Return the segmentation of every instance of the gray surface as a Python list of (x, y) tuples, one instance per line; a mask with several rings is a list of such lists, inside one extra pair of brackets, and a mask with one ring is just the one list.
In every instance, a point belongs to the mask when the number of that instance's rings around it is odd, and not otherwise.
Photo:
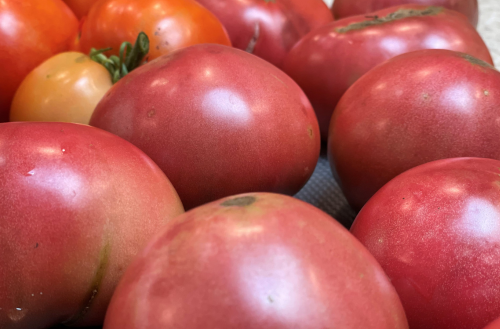
[[(354, 218), (355, 214), (353, 210), (349, 207), (338, 185), (333, 178), (326, 156), (322, 154), (314, 173), (310, 180), (306, 185), (296, 196), (300, 199), (310, 203), (330, 214), (345, 226), (349, 226)], [(479, 7), (480, 13), (478, 29), (493, 56), (497, 68), (500, 67), (500, 0), (479, 0)], [(334, 1), (324, 0), (329, 4)]]

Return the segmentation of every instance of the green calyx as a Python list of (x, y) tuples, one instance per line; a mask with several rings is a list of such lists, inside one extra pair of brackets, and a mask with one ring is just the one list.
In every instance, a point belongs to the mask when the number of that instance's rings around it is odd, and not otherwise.
[(140, 66), (144, 58), (149, 53), (149, 38), (144, 32), (140, 32), (134, 45), (129, 42), (123, 42), (120, 48), (119, 56), (113, 55), (108, 58), (104, 53), (105, 52), (110, 50), (113, 48), (107, 48), (98, 50), (94, 48), (92, 48), (89, 55), (92, 60), (104, 66), (109, 72), (111, 76), (113, 84), (118, 81), (131, 71)]

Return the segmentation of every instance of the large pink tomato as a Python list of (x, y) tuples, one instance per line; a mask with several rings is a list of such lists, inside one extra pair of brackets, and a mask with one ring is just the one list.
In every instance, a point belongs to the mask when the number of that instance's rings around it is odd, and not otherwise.
[(398, 297), (382, 269), (364, 247), (351, 234), (332, 218), (313, 206), (287, 196), (263, 193), (234, 196), (204, 205), (180, 216), (150, 243), (127, 271), (113, 298), (105, 320), (104, 329), (213, 329), (317, 329), (321, 328), (364, 329), (407, 329), (408, 325)]
[(474, 26), (476, 26), (478, 21), (478, 4), (477, 0), (335, 0), (332, 7), (332, 11), (336, 18), (341, 18), (358, 15), (369, 14), (375, 11), (393, 6), (407, 4), (418, 4), (425, 5), (440, 6), (457, 11), (465, 15)]
[(315, 30), (299, 41), (286, 57), (283, 68), (302, 88), (311, 102), (317, 114), (323, 139), (327, 139), (330, 120), (335, 107), (342, 96), (355, 81), (377, 65), (400, 54), (423, 49), (446, 49), (463, 52), (493, 64), (489, 51), (482, 39), (473, 26), (464, 20), (461, 14), (444, 8), (409, 5), (386, 9), (373, 13), (369, 16), (356, 16), (337, 21)]
[(172, 182), (187, 209), (226, 196), (240, 193), (262, 191), (295, 194), (310, 178), (319, 157), (320, 141), (318, 124), (313, 110), (305, 95), (292, 79), (274, 66), (255, 56), (236, 49), (223, 46), (206, 44), (186, 48), (138, 68), (114, 85), (95, 109), (90, 124), (114, 133), (133, 143), (151, 157), (163, 170)]
[(226, 28), (229, 34), (233, 46), (254, 54), (280, 67), (285, 56), (297, 41), (309, 32), (333, 20), (332, 15), (322, 0), (233, 0), (197, 0), (216, 15)]
[(415, 329), (481, 329), (500, 315), (500, 185), (500, 161), (491, 159), (469, 158), (456, 158), (431, 162), (405, 172), (388, 183), (374, 195), (357, 216), (351, 231), (368, 249), (380, 263), (398, 292), (406, 312), (410, 328)]
[(169, 220), (183, 212), (183, 207), (173, 187), (160, 169), (141, 151), (129, 143), (107, 132), (89, 126), (65, 123), (2, 123), (0, 127), (0, 329), (44, 329), (58, 323), (74, 326), (102, 324), (105, 312), (114, 289), (131, 260), (153, 234)]
[(328, 149), (332, 170), (337, 173), (340, 185), (349, 202), (358, 211), (377, 190), (397, 175), (415, 166), (438, 159), (467, 156), (500, 159), (500, 73), (487, 63), (465, 54), (446, 50), (425, 50), (401, 55), (373, 69), (356, 82), (344, 95), (336, 108), (331, 122)]

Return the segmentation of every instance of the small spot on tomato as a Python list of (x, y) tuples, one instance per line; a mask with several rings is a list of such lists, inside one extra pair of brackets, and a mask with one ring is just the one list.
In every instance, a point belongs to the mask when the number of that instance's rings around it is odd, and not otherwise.
[(221, 205), (222, 206), (226, 207), (235, 206), (242, 207), (247, 206), (252, 204), (256, 201), (256, 197), (252, 196), (244, 196), (242, 197), (238, 197), (224, 201)]

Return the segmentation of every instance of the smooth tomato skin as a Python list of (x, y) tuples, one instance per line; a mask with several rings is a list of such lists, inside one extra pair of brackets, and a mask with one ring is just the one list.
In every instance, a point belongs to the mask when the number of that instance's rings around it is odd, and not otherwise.
[(408, 328), (400, 302), (392, 286), (378, 264), (360, 243), (334, 219), (315, 207), (288, 196), (264, 193), (256, 193), (234, 196), (201, 206), (175, 219), (168, 227), (155, 237), (128, 269), (113, 298), (106, 316), (104, 329), (161, 329), (172, 328), (195, 329), (207, 328), (272, 329), (298, 328), (303, 329), (332, 328), (357, 329), (362, 328), (391, 329)]
[(478, 157), (500, 159), (500, 131), (497, 126), (500, 121), (500, 73), (486, 63), (464, 54), (445, 50), (424, 50), (398, 56), (378, 66), (359, 79), (343, 96), (334, 112), (329, 131), (328, 152), (332, 171), (336, 173), (345, 196), (354, 209), (359, 210), (377, 190), (397, 175), (426, 162), (453, 157)]
[(5, 329), (43, 329), (62, 322), (82, 326), (99, 325), (103, 323), (105, 311), (118, 281), (133, 257), (159, 229), (171, 219), (183, 212), (183, 207), (172, 185), (158, 167), (141, 151), (129, 143), (109, 133), (86, 125), (63, 123), (29, 123), (0, 123), (0, 258), (2, 262), (0, 269), (0, 328)]
[(498, 318), (498, 319), (494, 321), (484, 328), (485, 329), (500, 329), (500, 318)]
[(224, 25), (228, 32), (234, 47), (248, 51), (279, 67), (280, 67), (286, 55), (296, 42), (309, 32), (332, 21), (333, 17), (325, 3), (321, 0), (276, 0), (272, 1), (260, 0), (239, 1), (235, 0), (196, 0), (216, 15)]
[(375, 194), (357, 216), (350, 231), (359, 239), (377, 259), (391, 280), (397, 291), (405, 308), (410, 328), (415, 329), (481, 329), (500, 315), (500, 238), (500, 180), (500, 160), (473, 158), (455, 158), (431, 162), (412, 169), (393, 179)]
[(111, 76), (104, 66), (93, 61), (83, 53), (75, 52), (64, 52), (49, 59), (32, 71), (24, 80), (18, 89), (13, 100), (10, 115), (10, 121), (35, 121), (58, 122), (70, 122), (88, 124), (95, 107), (112, 85)]
[(94, 4), (100, 0), (63, 0), (72, 10), (76, 16), (80, 19), (87, 15)]
[[(326, 140), (328, 136), (328, 129), (333, 111), (341, 97), (354, 82), (371, 69), (389, 59), (401, 54), (422, 49), (446, 49), (463, 52), (493, 64), (488, 48), (473, 26), (464, 21), (463, 16), (455, 11), (415, 5), (407, 5), (380, 10), (367, 16), (356, 16), (337, 21), (315, 30), (299, 41), (286, 58), (282, 69), (299, 84), (310, 100), (316, 112), (321, 129), (322, 139)], [(374, 21), (375, 17), (386, 17), (396, 12), (409, 14), (412, 10), (414, 13), (427, 11), (432, 14), (406, 17), (376, 25), (344, 31), (346, 27), (365, 22)]]
[(39, 0), (35, 1), (13, 0), (0, 1), (0, 46), (1, 50), (0, 55), (0, 122), (8, 121), (11, 102), (16, 90), (27, 74), (45, 60), (58, 53), (68, 50), (70, 40), (78, 28), (78, 21), (69, 8), (60, 0)]
[(113, 86), (94, 111), (90, 124), (113, 133), (131, 142), (151, 157), (167, 175), (179, 194), (184, 205), (188, 209), (226, 196), (240, 193), (263, 191), (294, 195), (305, 184), (312, 174), (318, 160), (320, 151), (319, 127), (313, 110), (306, 97), (294, 81), (274, 66), (255, 56), (234, 48), (217, 45), (206, 44), (193, 46), (163, 57), (136, 69)]
[(417, 4), (429, 6), (441, 6), (461, 13), (466, 16), (472, 25), (476, 28), (478, 21), (478, 4), (477, 0), (335, 0), (335, 1), (331, 9), (333, 14), (338, 20), (349, 16), (364, 15), (386, 8), (399, 5), (412, 4)]
[(109, 47), (114, 48), (108, 53), (118, 55), (122, 42), (127, 41), (134, 43), (139, 33), (143, 32), (147, 34), (150, 40), (150, 48), (148, 59), (152, 60), (162, 55), (168, 54), (175, 50), (202, 43), (213, 43), (231, 46), (229, 36), (220, 21), (208, 10), (193, 0), (102, 0), (95, 4), (83, 24), (81, 33), (80, 44), (82, 52), (86, 53), (90, 52), (91, 48), (101, 49)]

